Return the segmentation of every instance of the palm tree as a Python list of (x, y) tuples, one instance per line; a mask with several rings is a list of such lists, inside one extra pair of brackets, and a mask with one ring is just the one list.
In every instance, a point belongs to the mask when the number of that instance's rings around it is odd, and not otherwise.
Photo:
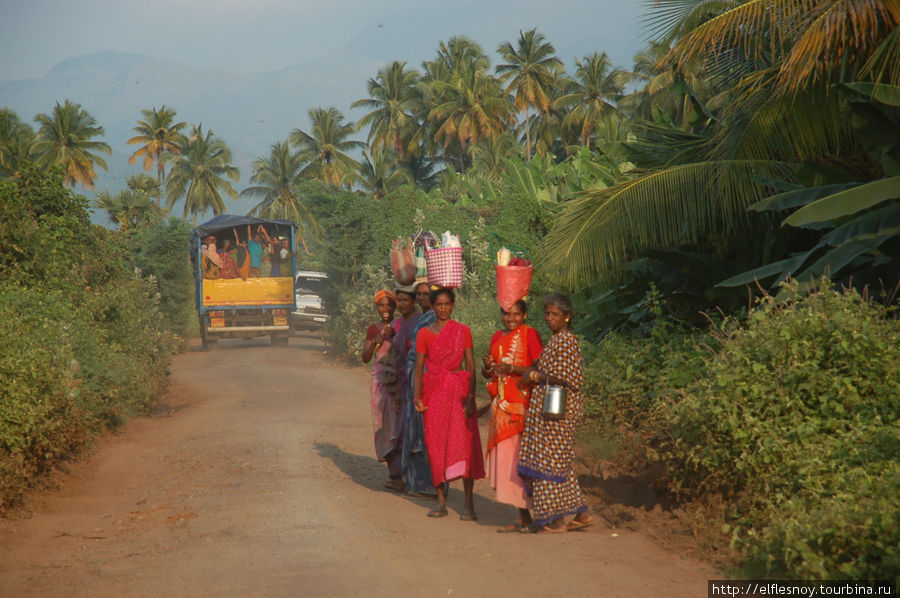
[(79, 182), (83, 188), (92, 189), (96, 176), (94, 168), (95, 164), (107, 170), (106, 162), (95, 153), (98, 152), (111, 154), (112, 150), (106, 142), (92, 141), (93, 137), (104, 135), (103, 127), (97, 125), (96, 120), (78, 104), (65, 100), (63, 104), (57, 102), (51, 115), (39, 114), (34, 119), (40, 125), (34, 150), (38, 157), (38, 164), (44, 167), (57, 163), (64, 167), (64, 185), (72, 186)]
[(371, 158), (367, 152), (363, 151), (363, 160), (359, 169), (359, 181), (363, 189), (372, 194), (375, 199), (381, 199), (389, 192), (404, 185), (409, 185), (413, 183), (413, 179), (407, 170), (403, 168), (392, 151), (378, 147), (373, 150)]
[[(825, 202), (835, 190), (803, 188), (833, 182), (846, 183), (849, 174), (860, 185), (872, 180), (872, 187), (840, 197), (845, 206), (852, 196), (862, 208), (896, 197), (896, 178), (883, 178), (891, 161), (876, 148), (864, 150), (883, 130), (862, 127), (852, 117), (861, 109), (873, 118), (891, 103), (876, 98), (877, 84), (896, 87), (900, 82), (896, 43), (900, 15), (891, 1), (813, 0), (801, 4), (787, 0), (749, 0), (739, 3), (686, 3), (681, 0), (656, 0), (650, 17), (663, 44), (674, 43), (669, 61), (677, 70), (700, 61), (711, 65), (707, 83), (718, 110), (695, 102), (693, 110), (705, 111), (702, 134), (686, 145), (687, 150), (627, 181), (570, 201), (546, 241), (545, 269), (562, 273), (562, 280), (573, 286), (617, 271), (626, 261), (655, 248), (671, 248), (711, 238), (721, 246), (754, 224), (765, 231), (755, 237), (778, 233), (777, 220), (756, 218), (746, 210), (779, 190), (792, 189), (799, 195), (783, 201), (780, 210), (812, 201)], [(678, 132), (678, 122), (654, 130), (667, 136), (658, 149), (665, 154)], [(833, 217), (821, 216), (818, 221), (799, 218), (784, 223), (819, 222), (819, 230)], [(874, 121), (896, 129), (895, 119), (879, 117)], [(846, 101), (845, 89), (858, 90), (853, 102)], [(823, 257), (812, 267), (821, 269), (833, 263)], [(846, 251), (840, 264), (861, 254)]]
[[(182, 129), (187, 126), (185, 122), (174, 122), (177, 112), (163, 105), (158, 109), (142, 109), (143, 120), (138, 120), (138, 125), (132, 129), (138, 134), (127, 141), (128, 145), (139, 144), (144, 144), (129, 157), (129, 163), (133, 164), (138, 157), (143, 157), (143, 170), (148, 171), (156, 162), (157, 174), (157, 179), (161, 188), (165, 179), (165, 158), (167, 154), (176, 156), (182, 150), (179, 141)], [(163, 198), (159, 197), (160, 206)]]
[(514, 95), (516, 109), (525, 113), (525, 159), (531, 159), (531, 149), (530, 112), (532, 108), (539, 112), (546, 113), (549, 108), (556, 76), (562, 67), (562, 63), (555, 55), (555, 49), (535, 28), (525, 32), (521, 32), (515, 49), (509, 41), (499, 46), (498, 51), (506, 62), (495, 67), (501, 81), (508, 82), (506, 92)]
[(182, 141), (182, 153), (175, 158), (166, 186), (167, 206), (171, 207), (184, 196), (185, 202), (183, 214), (186, 218), (190, 213), (196, 226), (198, 214), (211, 210), (217, 215), (226, 212), (222, 192), (233, 199), (237, 199), (237, 193), (230, 183), (224, 177), (236, 182), (239, 178), (239, 170), (231, 164), (231, 152), (225, 143), (216, 137), (211, 129), (204, 132), (201, 124), (193, 127), (189, 137)]
[(630, 73), (613, 68), (610, 61), (605, 53), (595, 53), (576, 61), (576, 70), (573, 78), (564, 83), (566, 90), (555, 102), (554, 106), (568, 111), (563, 120), (564, 125), (577, 131), (578, 142), (585, 146), (590, 145), (593, 130), (603, 116), (616, 110), (615, 102), (622, 97), (624, 88), (632, 77)]
[(0, 112), (0, 177), (15, 174), (24, 162), (33, 158), (33, 147), (35, 143), (35, 134), (30, 126), (21, 122), (16, 114), (7, 108), (2, 108)]
[(290, 142), (298, 148), (300, 158), (307, 163), (301, 174), (308, 177), (315, 178), (334, 185), (352, 184), (358, 163), (345, 152), (366, 146), (360, 141), (346, 139), (356, 131), (353, 122), (342, 123), (344, 117), (335, 107), (313, 108), (308, 113), (313, 126), (309, 134), (297, 128), (290, 134)]
[(158, 180), (148, 175), (142, 173), (128, 177), (126, 183), (128, 188), (151, 198), (155, 199), (158, 205), (161, 194), (161, 186)]
[(458, 75), (468, 71), (485, 71), (490, 65), (488, 58), (479, 44), (463, 36), (454, 36), (447, 42), (440, 41), (437, 58), (433, 61), (422, 63), (430, 79), (448, 81), (452, 79), (454, 75)]
[(126, 189), (113, 194), (105, 190), (98, 193), (92, 203), (93, 207), (106, 211), (110, 222), (118, 225), (120, 231), (127, 231), (145, 224), (152, 224), (160, 222), (164, 216), (166, 211), (155, 202), (152, 197), (133, 189)]
[(506, 131), (496, 138), (488, 137), (481, 140), (478, 144), (471, 146), (470, 151), (472, 162), (472, 173), (493, 180), (498, 180), (507, 168), (505, 160), (513, 158), (522, 159), (522, 149), (512, 132)]
[(414, 151), (421, 140), (417, 134), (422, 129), (414, 113), (420, 101), (417, 90), (419, 75), (416, 71), (405, 69), (405, 62), (395, 61), (368, 81), (367, 88), (369, 97), (352, 102), (351, 108), (364, 108), (372, 110), (357, 123), (359, 128), (369, 126), (368, 141), (373, 151), (378, 146), (386, 150), (391, 148), (401, 160)]
[(487, 137), (496, 138), (513, 123), (512, 105), (507, 98), (498, 80), (481, 70), (470, 69), (456, 75), (450, 82), (436, 81), (433, 84), (440, 101), (432, 110), (430, 116), (436, 128), (434, 138), (436, 142), (443, 140), (443, 147), (446, 151), (449, 145), (456, 142), (458, 149), (455, 161), (460, 171), (464, 170), (466, 155), (470, 146)]
[(266, 218), (290, 220), (298, 224), (298, 235), (305, 251), (309, 253), (306, 237), (308, 232), (315, 237), (320, 234), (321, 230), (313, 215), (296, 192), (296, 186), (301, 179), (305, 161), (296, 153), (292, 152), (289, 143), (285, 141), (272, 144), (269, 158), (256, 160), (253, 164), (253, 173), (249, 181), (254, 185), (243, 190), (239, 195), (262, 197), (261, 201), (249, 211), (249, 215)]

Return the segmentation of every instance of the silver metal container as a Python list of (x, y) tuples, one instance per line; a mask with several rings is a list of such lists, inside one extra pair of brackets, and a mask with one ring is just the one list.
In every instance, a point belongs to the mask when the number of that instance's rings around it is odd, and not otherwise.
[(543, 417), (547, 419), (564, 419), (566, 410), (567, 390), (565, 387), (559, 386), (548, 385), (545, 390), (542, 412)]

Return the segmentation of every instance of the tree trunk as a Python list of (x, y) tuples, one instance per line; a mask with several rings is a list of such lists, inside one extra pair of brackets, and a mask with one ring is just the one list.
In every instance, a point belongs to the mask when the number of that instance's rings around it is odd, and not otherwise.
[(526, 147), (525, 156), (526, 162), (530, 161), (531, 154), (531, 150), (530, 127), (529, 125), (530, 111), (527, 105), (526, 107), (525, 112), (525, 121), (526, 143)]

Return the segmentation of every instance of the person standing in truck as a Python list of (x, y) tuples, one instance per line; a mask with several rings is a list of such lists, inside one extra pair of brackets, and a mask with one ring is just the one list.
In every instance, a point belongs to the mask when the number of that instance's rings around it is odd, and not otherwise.
[(260, 277), (263, 250), (261, 242), (262, 238), (259, 231), (263, 226), (260, 224), (255, 234), (251, 234), (251, 228), (248, 223), (247, 228), (248, 241), (247, 242), (247, 250), (250, 256), (250, 260), (248, 276), (253, 278)]
[(293, 253), (290, 247), (290, 240), (286, 239), (282, 239), (280, 252), (281, 262), (281, 276), (291, 277), (291, 264)]
[(237, 227), (233, 229), (236, 243), (234, 250), (232, 252), (232, 257), (236, 264), (239, 277), (243, 280), (246, 280), (249, 276), (250, 259), (247, 244), (247, 240), (241, 239), (237, 231)]
[(269, 254), (269, 259), (271, 267), (269, 277), (279, 277), (282, 275), (281, 270), (281, 265), (282, 261), (281, 256), (281, 245), (280, 240), (276, 235), (274, 238), (270, 237), (265, 228), (262, 228), (261, 230), (267, 242)]

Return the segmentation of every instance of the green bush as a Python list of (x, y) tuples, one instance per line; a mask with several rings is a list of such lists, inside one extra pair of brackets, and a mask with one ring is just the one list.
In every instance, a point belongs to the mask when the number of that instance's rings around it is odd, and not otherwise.
[(0, 283), (0, 379), (0, 511), (16, 501), (35, 479), (88, 442), (104, 428), (117, 426), (130, 415), (148, 407), (165, 384), (172, 339), (158, 311), (159, 292), (155, 281), (135, 273), (125, 241), (120, 235), (89, 224), (85, 201), (63, 188), (59, 178), (40, 175), (26, 168), (21, 179), (0, 184), (0, 264), (3, 274)]
[(766, 297), (744, 322), (729, 317), (704, 331), (683, 331), (668, 324), (658, 325), (643, 339), (611, 334), (594, 344), (583, 343), (586, 362), (586, 410), (596, 444), (604, 447), (614, 459), (634, 465), (665, 464), (668, 488), (679, 497), (728, 505), (723, 526), (745, 558), (746, 574), (807, 579), (896, 579), (900, 564), (900, 357), (900, 324), (886, 307), (869, 301), (852, 290), (834, 291), (823, 280), (820, 292), (798, 299), (793, 285), (781, 295), (796, 298), (789, 302)]
[(900, 322), (889, 317), (887, 308), (867, 300), (851, 289), (837, 291), (826, 288), (787, 304), (766, 296), (744, 325), (729, 319), (719, 328), (720, 348), (705, 361), (706, 373), (673, 404), (658, 404), (649, 417), (661, 425), (659, 454), (668, 467), (676, 490), (691, 497), (716, 492), (732, 499), (738, 512), (730, 527), (735, 546), (744, 550), (752, 564), (763, 566), (767, 572), (810, 578), (887, 578), (897, 575), (900, 538), (900, 367)]
[(168, 329), (183, 339), (197, 330), (197, 316), (194, 301), (194, 278), (188, 255), (192, 227), (186, 220), (172, 217), (168, 222), (134, 229), (128, 241), (134, 263), (144, 276), (151, 276), (157, 285), (159, 294), (159, 305)]
[(701, 330), (685, 330), (668, 323), (661, 323), (651, 330), (648, 337), (639, 339), (620, 334), (609, 334), (596, 343), (582, 341), (585, 364), (585, 413), (588, 426), (594, 429), (592, 433), (606, 436), (606, 444), (612, 446), (614, 453), (604, 456), (630, 461), (636, 465), (645, 465), (658, 460), (656, 447), (663, 429), (656, 415), (660, 410), (678, 400), (686, 387), (705, 375), (705, 358), (708, 354), (707, 348), (713, 340)]

